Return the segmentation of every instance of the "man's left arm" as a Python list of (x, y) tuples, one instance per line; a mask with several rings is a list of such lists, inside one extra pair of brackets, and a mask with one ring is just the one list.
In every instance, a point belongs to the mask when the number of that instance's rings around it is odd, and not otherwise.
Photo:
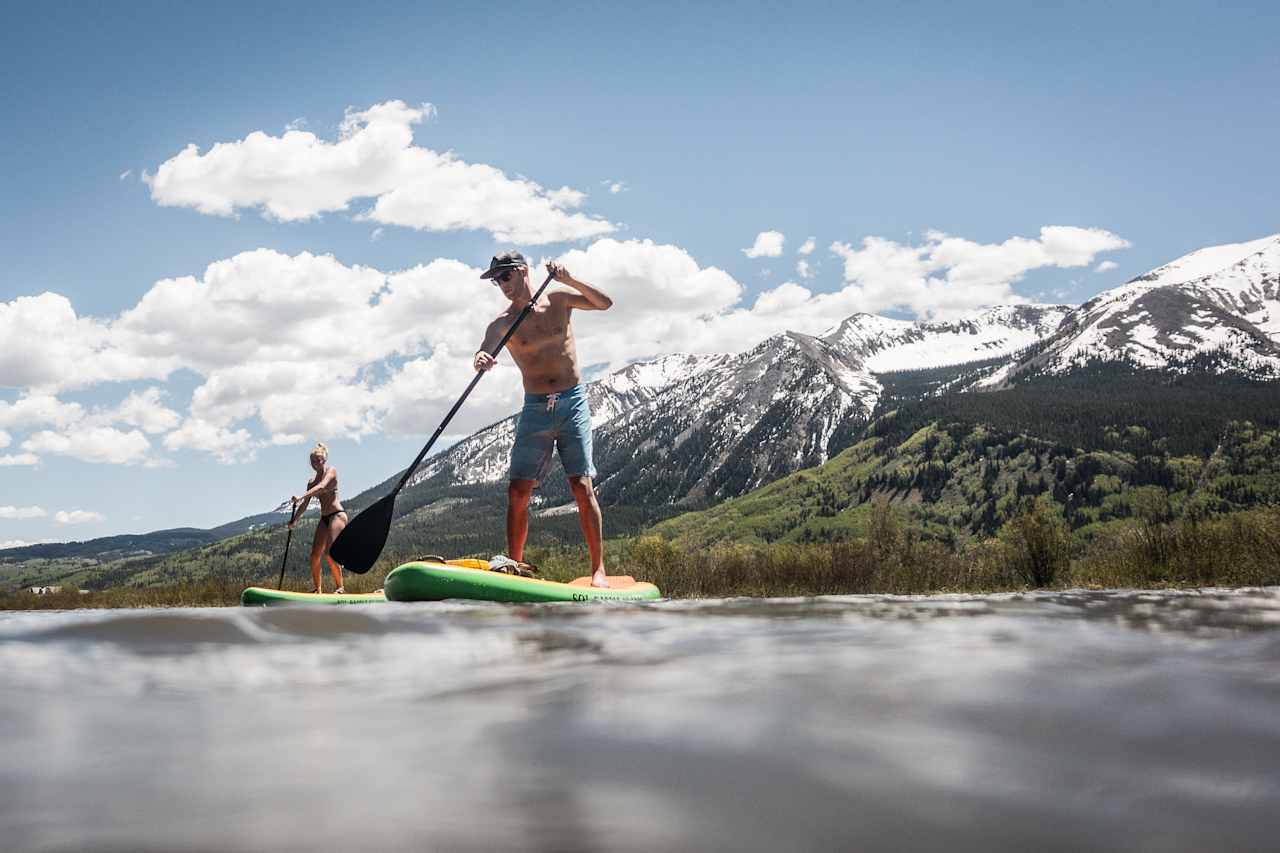
[(574, 289), (577, 293), (565, 294), (565, 298), (569, 307), (584, 310), (608, 310), (612, 305), (612, 299), (594, 286), (574, 278), (564, 266), (550, 261), (547, 265), (547, 270), (557, 282)]

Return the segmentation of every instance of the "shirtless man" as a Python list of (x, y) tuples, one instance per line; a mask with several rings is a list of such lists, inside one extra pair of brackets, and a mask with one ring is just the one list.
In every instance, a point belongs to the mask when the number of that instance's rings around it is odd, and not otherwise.
[[(602, 517), (591, 482), (596, 473), (592, 460), (591, 413), (579, 372), (570, 317), (571, 310), (608, 310), (613, 300), (592, 286), (577, 280), (562, 266), (551, 261), (545, 268), (555, 280), (573, 290), (546, 290), (505, 346), (521, 371), (525, 395), (511, 455), (506, 526), (509, 557), (521, 561), (528, 531), (528, 505), (533, 489), (548, 472), (557, 449), (578, 508), (579, 520), (590, 554), (592, 586), (608, 587), (602, 548)], [(490, 371), (497, 361), (489, 354), (533, 297), (527, 262), (519, 252), (507, 252), (493, 257), (485, 275), (511, 303), (488, 327), (480, 350), (473, 359), (476, 371)]]

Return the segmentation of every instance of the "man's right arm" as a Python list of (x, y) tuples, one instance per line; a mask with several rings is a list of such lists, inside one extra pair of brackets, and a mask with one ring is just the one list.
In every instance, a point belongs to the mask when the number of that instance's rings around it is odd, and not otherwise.
[(473, 366), (476, 371), (488, 371), (496, 365), (496, 359), (491, 353), (502, 338), (505, 331), (499, 318), (489, 325), (480, 348), (476, 353), (473, 359)]

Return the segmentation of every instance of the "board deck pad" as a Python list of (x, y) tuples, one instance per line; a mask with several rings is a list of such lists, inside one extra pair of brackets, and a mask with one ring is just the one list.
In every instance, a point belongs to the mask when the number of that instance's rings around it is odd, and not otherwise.
[(566, 583), (490, 571), (482, 561), (466, 560), (442, 562), (415, 561), (401, 565), (388, 574), (384, 586), (387, 599), (391, 601), (429, 601), (456, 599), (520, 603), (548, 602), (633, 601), (653, 600), (661, 597), (660, 591), (651, 583), (636, 581), (632, 576), (609, 576), (610, 588), (591, 587), (589, 576)]

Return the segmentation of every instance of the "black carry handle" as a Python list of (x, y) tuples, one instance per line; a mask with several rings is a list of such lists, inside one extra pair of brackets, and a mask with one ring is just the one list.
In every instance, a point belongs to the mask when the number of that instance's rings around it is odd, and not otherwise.
[[(346, 570), (358, 574), (366, 573), (376, 561), (384, 546), (389, 532), (395, 497), (406, 484), (473, 389), (484, 374), (478, 370), (453, 406), (391, 492), (353, 518), (332, 544), (329, 552), (332, 558)], [(550, 273), (489, 355), (496, 358), (521, 323), (531, 311), (540, 296), (553, 279), (553, 275)]]

